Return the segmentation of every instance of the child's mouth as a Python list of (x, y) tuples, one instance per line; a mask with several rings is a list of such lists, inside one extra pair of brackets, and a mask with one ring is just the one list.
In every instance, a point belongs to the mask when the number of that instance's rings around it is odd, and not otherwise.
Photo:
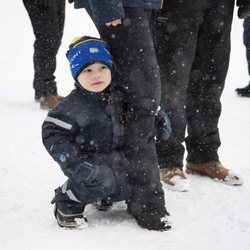
[(104, 83), (102, 82), (96, 82), (91, 85), (98, 85)]

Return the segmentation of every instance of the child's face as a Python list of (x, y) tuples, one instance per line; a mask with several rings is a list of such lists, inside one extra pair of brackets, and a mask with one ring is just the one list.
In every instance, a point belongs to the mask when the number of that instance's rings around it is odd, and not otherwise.
[(102, 91), (110, 85), (111, 81), (111, 72), (109, 68), (105, 65), (101, 63), (94, 63), (85, 68), (79, 75), (77, 79), (83, 88), (89, 91), (94, 92), (100, 92)]

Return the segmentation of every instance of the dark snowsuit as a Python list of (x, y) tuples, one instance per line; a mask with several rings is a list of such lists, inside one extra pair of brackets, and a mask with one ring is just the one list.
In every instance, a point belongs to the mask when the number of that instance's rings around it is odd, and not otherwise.
[[(234, 0), (223, 0), (219, 1), (209, 0), (169, 0), (164, 3), (163, 9), (155, 13), (153, 24), (154, 36), (158, 62), (160, 67), (162, 87), (161, 90), (161, 105), (166, 111), (171, 112), (172, 134), (168, 141), (160, 141), (157, 146), (158, 160), (161, 168), (168, 167), (183, 167), (183, 162), (184, 148), (182, 144), (185, 140), (188, 153), (187, 157), (187, 161), (194, 163), (203, 163), (213, 160), (218, 160), (217, 150), (221, 143), (219, 135), (218, 122), (221, 112), (221, 105), (220, 98), (224, 87), (224, 83), (228, 68), (230, 49), (230, 35), (234, 4)], [(185, 129), (187, 128), (188, 135), (185, 139)]]
[(109, 103), (110, 91), (106, 90), (99, 93), (90, 92), (82, 88), (80, 84), (76, 82), (76, 89), (71, 92), (67, 97), (63, 99), (57, 107), (50, 111), (42, 126), (42, 134), (43, 142), (48, 152), (60, 166), (65, 175), (69, 177), (65, 184), (57, 189), (53, 202), (56, 202), (58, 208), (68, 213), (77, 212), (83, 212), (85, 205), (104, 199), (108, 197), (113, 201), (127, 200), (131, 194), (131, 186), (126, 174), (125, 159), (121, 151), (121, 133), (119, 104), (114, 104)]
[[(157, 211), (156, 216), (160, 217), (166, 214), (164, 197), (164, 193), (160, 182), (159, 173), (154, 136), (154, 126), (156, 109), (160, 101), (160, 85), (159, 70), (154, 49), (153, 42), (149, 25), (149, 19), (151, 12), (150, 8), (159, 8), (161, 0), (114, 1), (97, 1), (75, 0), (75, 7), (85, 7), (93, 19), (102, 38), (107, 41), (111, 48), (114, 62), (120, 74), (114, 77), (119, 79), (119, 85), (115, 86), (123, 92), (125, 106), (124, 115), (125, 119), (124, 126), (124, 152), (129, 161), (129, 174), (133, 181), (133, 194), (128, 202), (128, 206), (131, 214), (135, 215), (142, 214), (147, 214), (151, 211)], [(122, 24), (115, 27), (106, 27), (105, 22), (124, 17)]]
[(41, 1), (37, 3), (33, 0), (22, 0), (27, 10), (33, 27), (33, 31), (35, 36), (34, 51), (34, 78), (33, 85), (35, 92), (35, 98), (38, 99), (41, 97), (44, 97), (53, 95), (57, 95), (57, 90), (54, 73), (56, 68), (56, 56), (62, 39), (65, 15), (65, 0), (54, 0), (51, 7), (48, 3), (47, 5)]

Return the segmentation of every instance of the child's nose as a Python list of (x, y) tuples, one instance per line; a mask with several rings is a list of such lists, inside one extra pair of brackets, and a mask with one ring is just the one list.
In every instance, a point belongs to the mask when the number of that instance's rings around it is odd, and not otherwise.
[(100, 78), (101, 75), (99, 71), (96, 71), (94, 75), (94, 78)]

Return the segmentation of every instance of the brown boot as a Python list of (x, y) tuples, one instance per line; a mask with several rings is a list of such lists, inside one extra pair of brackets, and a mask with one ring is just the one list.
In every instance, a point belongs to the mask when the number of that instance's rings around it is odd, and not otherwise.
[(186, 166), (186, 172), (190, 174), (198, 174), (202, 175), (207, 176), (213, 179), (219, 180), (229, 185), (240, 185), (243, 183), (242, 182), (238, 176), (234, 174), (228, 169), (223, 166), (219, 161), (209, 161), (209, 162), (201, 164), (197, 164), (188, 162)]
[(179, 191), (187, 191), (188, 189), (189, 180), (186, 177), (183, 172), (181, 168), (177, 167), (172, 167), (174, 168), (164, 168), (160, 169), (160, 177), (163, 182), (166, 185), (164, 186), (172, 190)]
[(39, 100), (40, 104), (40, 108), (42, 109), (49, 110), (55, 107), (63, 98), (62, 96), (57, 95), (54, 95), (46, 97), (41, 97)]

